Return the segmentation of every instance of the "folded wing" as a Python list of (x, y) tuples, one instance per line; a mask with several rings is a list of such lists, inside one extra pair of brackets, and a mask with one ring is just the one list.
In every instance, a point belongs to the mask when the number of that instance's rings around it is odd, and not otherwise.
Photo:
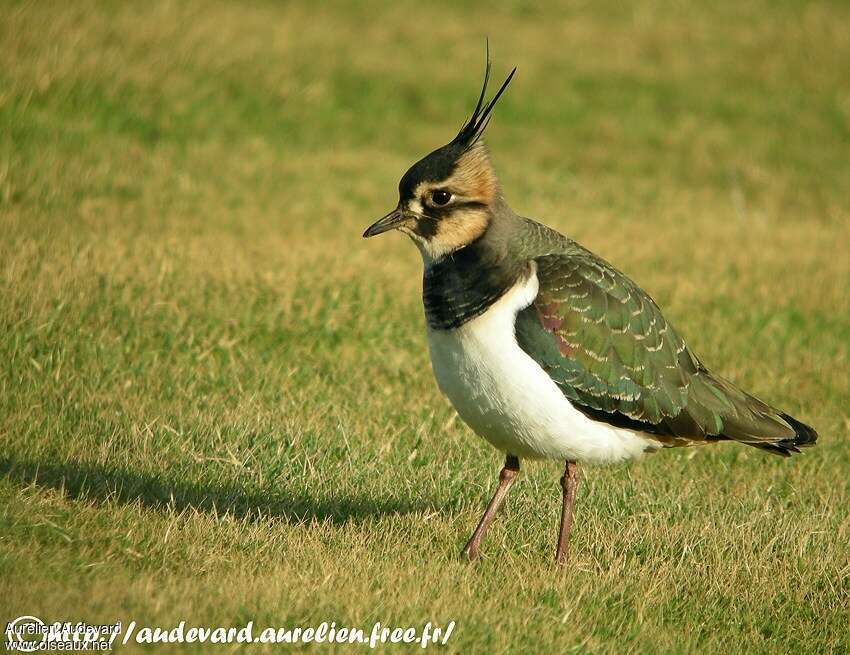
[(516, 334), (519, 344), (550, 375), (570, 401), (591, 418), (652, 434), (666, 445), (688, 445), (702, 442), (731, 439), (787, 456), (799, 446), (814, 443), (817, 434), (812, 429), (708, 372), (664, 317), (655, 302), (630, 279), (603, 260), (582, 249), (564, 254), (549, 254), (535, 258), (540, 288), (535, 302), (517, 316)]

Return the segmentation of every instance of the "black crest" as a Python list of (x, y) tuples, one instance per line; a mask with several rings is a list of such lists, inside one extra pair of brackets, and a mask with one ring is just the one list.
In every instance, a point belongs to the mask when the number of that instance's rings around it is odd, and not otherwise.
[(486, 93), (491, 71), (491, 62), (489, 54), (489, 43), (486, 45), (486, 65), (483, 86), (477, 104), (470, 118), (464, 123), (456, 137), (452, 140), (452, 144), (460, 145), (465, 150), (475, 144), (481, 137), (489, 122), (491, 112), (496, 103), (511, 81), (517, 69), (515, 67), (507, 77), (497, 92), (490, 101), (484, 104), (484, 100)]
[(399, 184), (400, 199), (404, 200), (412, 197), (417, 185), (424, 181), (438, 181), (447, 179), (452, 173), (460, 156), (475, 144), (481, 137), (488, 123), (492, 109), (510, 82), (517, 68), (514, 68), (493, 98), (485, 104), (484, 100), (490, 75), (491, 65), (488, 45), (487, 50), (484, 84), (474, 111), (451, 142), (437, 149), (413, 165), (402, 178)]

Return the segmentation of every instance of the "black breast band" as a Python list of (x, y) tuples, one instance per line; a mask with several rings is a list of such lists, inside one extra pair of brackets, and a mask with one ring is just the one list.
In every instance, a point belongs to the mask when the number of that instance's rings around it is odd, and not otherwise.
[(434, 263), (426, 269), (423, 282), (423, 299), (426, 318), (429, 327), (436, 330), (455, 329), (483, 313), (514, 285), (519, 275), (485, 256), (479, 240)]

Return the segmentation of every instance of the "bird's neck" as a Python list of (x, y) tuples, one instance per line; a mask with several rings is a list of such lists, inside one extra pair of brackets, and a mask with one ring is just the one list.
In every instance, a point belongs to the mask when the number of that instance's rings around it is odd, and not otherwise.
[(484, 234), (471, 243), (437, 260), (426, 261), (423, 283), (423, 302), (428, 326), (435, 330), (455, 329), (482, 314), (515, 284), (525, 269), (524, 263), (509, 257), (505, 248), (501, 246), (502, 237), (494, 221)]

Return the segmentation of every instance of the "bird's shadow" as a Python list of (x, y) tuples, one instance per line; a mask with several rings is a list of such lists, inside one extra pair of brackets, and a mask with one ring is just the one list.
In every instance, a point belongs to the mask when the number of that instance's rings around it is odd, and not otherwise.
[(230, 514), (238, 518), (256, 521), (277, 518), (292, 524), (305, 525), (314, 520), (337, 524), (369, 521), (388, 515), (398, 515), (427, 511), (436, 505), (427, 499), (377, 499), (369, 497), (334, 494), (324, 490), (312, 495), (306, 491), (296, 494), (283, 490), (249, 492), (234, 483), (195, 483), (173, 479), (165, 473), (149, 473), (108, 466), (70, 461), (59, 463), (15, 459), (0, 456), (0, 475), (20, 486), (32, 486), (61, 490), (67, 497), (102, 504), (108, 503), (137, 504), (163, 512), (180, 511), (187, 509), (220, 514)]

